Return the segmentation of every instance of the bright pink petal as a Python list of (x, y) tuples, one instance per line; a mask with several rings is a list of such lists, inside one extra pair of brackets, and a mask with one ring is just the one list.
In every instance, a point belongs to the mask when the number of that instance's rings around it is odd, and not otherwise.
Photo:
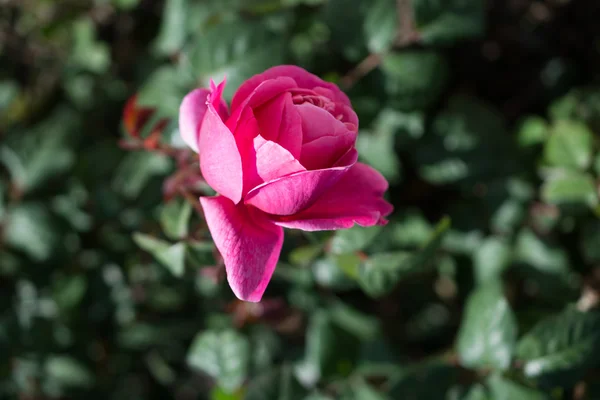
[(207, 109), (200, 128), (198, 143), (198, 147), (200, 159), (200, 167), (203, 175), (208, 184), (217, 192), (237, 204), (242, 197), (243, 183), (242, 161), (233, 135), (224, 123), (214, 107), (219, 105), (224, 83), (221, 83), (211, 94), (207, 103)]
[(266, 140), (259, 135), (254, 140), (254, 145), (256, 153), (256, 163), (257, 173), (264, 183), (290, 174), (306, 170), (294, 156), (287, 150), (275, 142)]
[(269, 221), (264, 215), (241, 204), (237, 206), (227, 199), (221, 196), (215, 197), (201, 197), (200, 201), (204, 210), (206, 221), (216, 246), (223, 258), (230, 287), (238, 298), (245, 301), (256, 302), (260, 301), (276, 266), (280, 253), (283, 241), (283, 230)]
[(247, 80), (238, 90), (234, 96), (232, 102), (232, 109), (234, 109), (242, 103), (259, 84), (267, 80), (282, 77), (289, 77), (293, 79), (300, 88), (313, 89), (319, 87), (331, 90), (332, 101), (339, 102), (351, 107), (351, 104), (348, 98), (335, 84), (324, 81), (315, 75), (297, 66), (291, 65), (281, 65), (269, 69)]
[(204, 118), (207, 108), (207, 101), (210, 91), (206, 89), (196, 89), (184, 97), (179, 110), (179, 126), (180, 134), (183, 140), (190, 148), (196, 152), (198, 152), (198, 141), (199, 127)]
[(241, 156), (243, 171), (243, 190), (242, 195), (245, 195), (247, 192), (263, 182), (258, 174), (256, 164), (256, 152), (254, 142), (255, 138), (259, 135), (259, 128), (255, 117), (251, 108), (246, 107), (234, 134), (236, 143)]
[(324, 194), (309, 208), (297, 214), (287, 217), (274, 217), (273, 221), (278, 225), (288, 228), (293, 228), (308, 231), (344, 229), (352, 227), (355, 223), (362, 226), (384, 225), (388, 222), (384, 219), (393, 211), (393, 206), (383, 199), (383, 195), (388, 188), (388, 184), (384, 177), (376, 170), (362, 163), (356, 163), (341, 179)]
[(348, 130), (344, 123), (334, 118), (328, 111), (309, 103), (305, 103), (295, 106), (302, 119), (303, 133), (303, 143), (307, 143), (324, 136), (334, 136), (338, 134), (344, 133)]
[[(232, 102), (232, 114), (227, 122), (227, 126), (233, 131), (239, 122), (245, 108), (248, 107), (257, 108), (279, 95), (284, 93), (289, 90), (297, 87), (297, 86), (294, 80), (288, 77), (280, 77), (278, 78), (257, 82), (257, 84), (252, 86), (252, 90), (245, 94), (244, 98), (236, 103)], [(255, 78), (250, 78), (250, 80), (245, 82), (234, 96), (234, 99), (236, 99), (237, 94), (241, 89), (245, 87), (248, 82)]]
[(280, 95), (254, 110), (260, 129), (261, 135), (266, 139), (278, 143), (290, 152), (294, 157), (299, 158), (302, 145), (302, 123), (301, 118), (292, 100), (292, 95), (288, 92)]
[(243, 202), (253, 206), (267, 213), (277, 215), (290, 215), (295, 214), (309, 207), (318, 200), (320, 196), (341, 179), (348, 169), (355, 164), (357, 157), (357, 151), (352, 149), (339, 160), (336, 166), (327, 169), (298, 172), (263, 184), (247, 193)]
[(336, 119), (327, 111), (314, 105), (307, 103), (295, 106), (302, 120), (303, 143), (300, 161), (308, 170), (326, 168), (330, 166), (351, 148), (354, 146), (356, 140), (357, 132), (349, 129), (344, 123)]

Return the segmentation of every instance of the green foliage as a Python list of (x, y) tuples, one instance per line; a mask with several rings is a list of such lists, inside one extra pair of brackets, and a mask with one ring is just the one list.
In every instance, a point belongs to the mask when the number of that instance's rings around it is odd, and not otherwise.
[(573, 384), (579, 379), (588, 367), (597, 365), (600, 348), (600, 332), (598, 328), (600, 324), (600, 312), (582, 312), (569, 307), (560, 314), (541, 321), (530, 330), (519, 342), (516, 355), (524, 362), (523, 369), (526, 376), (534, 378), (546, 385), (555, 385), (559, 382), (565, 385)]
[[(600, 283), (600, 103), (598, 41), (600, 37), (594, 2), (470, 0), (168, 0), (0, 1), (0, 316), (0, 399), (229, 400), (544, 400), (600, 399)], [(296, 64), (338, 85), (347, 93), (361, 121), (357, 144), (360, 160), (381, 172), (391, 185), (385, 197), (396, 207), (387, 225), (327, 232), (287, 231), (279, 263), (261, 304), (237, 301), (227, 284), (226, 273), (198, 206), (198, 197), (214, 194), (198, 173), (198, 156), (186, 150), (178, 131), (178, 111), (183, 96), (193, 89), (226, 79), (225, 97), (228, 103), (237, 87), (252, 75), (277, 64)], [(137, 102), (133, 113), (122, 110), (134, 94)]]
[(487, 367), (497, 369), (507, 369), (510, 365), (513, 349), (516, 339), (516, 322), (509, 305), (500, 288), (497, 284), (491, 283), (487, 285), (483, 285), (470, 295), (468, 300), (458, 336), (458, 352), (462, 363), (466, 366), (474, 368)]
[(205, 373), (218, 381), (219, 386), (228, 392), (234, 391), (241, 386), (246, 376), (250, 354), (250, 347), (247, 338), (234, 331), (229, 330), (224, 332), (210, 331), (199, 333), (194, 340), (188, 352), (187, 361), (190, 366), (199, 370)]

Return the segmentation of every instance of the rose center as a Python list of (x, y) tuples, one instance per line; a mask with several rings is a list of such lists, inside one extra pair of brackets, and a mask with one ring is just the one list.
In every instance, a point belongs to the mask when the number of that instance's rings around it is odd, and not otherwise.
[(333, 113), (335, 109), (335, 104), (329, 99), (323, 96), (313, 93), (294, 93), (292, 99), (294, 104), (299, 105), (304, 103), (308, 103), (314, 105), (327, 111)]

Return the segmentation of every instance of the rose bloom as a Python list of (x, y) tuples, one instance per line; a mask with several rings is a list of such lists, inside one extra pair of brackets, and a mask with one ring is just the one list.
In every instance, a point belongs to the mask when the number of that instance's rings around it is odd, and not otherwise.
[(208, 184), (217, 192), (217, 197), (200, 197), (207, 224), (217, 248), (223, 257), (230, 286), (238, 299), (255, 302), (260, 301), (276, 266), (283, 242), (283, 227), (308, 231), (345, 229), (357, 224), (363, 226), (384, 225), (393, 207), (382, 198), (389, 185), (384, 177), (374, 169), (357, 161), (358, 155), (355, 145), (358, 129), (358, 119), (347, 96), (334, 84), (326, 82), (297, 66), (278, 66), (250, 78), (239, 87), (232, 100), (230, 112), (222, 97), (225, 81), (217, 86), (211, 81), (211, 89), (196, 89), (187, 95), (180, 106), (179, 125), (182, 138), (199, 156), (201, 173)]

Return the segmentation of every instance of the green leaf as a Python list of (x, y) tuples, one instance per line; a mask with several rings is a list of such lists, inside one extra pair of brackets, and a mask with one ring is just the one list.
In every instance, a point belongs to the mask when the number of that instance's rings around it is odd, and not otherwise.
[(6, 201), (7, 189), (5, 183), (2, 181), (0, 181), (0, 222), (4, 219), (6, 211)]
[(357, 355), (358, 349), (358, 339), (335, 324), (328, 312), (324, 310), (318, 310), (311, 317), (307, 331), (304, 359), (295, 366), (295, 374), (299, 381), (306, 387), (313, 387), (320, 378), (324, 378), (338, 374), (347, 374)]
[(71, 309), (75, 307), (80, 303), (84, 296), (88, 287), (88, 283), (84, 276), (80, 275), (75, 275), (73, 276), (65, 276), (58, 280), (54, 287), (54, 299), (59, 307), (62, 309)]
[(371, 53), (380, 53), (390, 49), (398, 32), (398, 18), (394, 10), (396, 5), (394, 0), (376, 0), (371, 3), (364, 22), (364, 29), (367, 42), (367, 47)]
[(345, 303), (340, 301), (337, 301), (330, 305), (328, 309), (332, 319), (335, 323), (346, 331), (351, 333), (362, 340), (366, 341), (375, 339), (381, 332), (381, 327), (379, 321), (372, 316), (360, 312)]
[(95, 29), (91, 18), (83, 18), (73, 23), (73, 31), (74, 45), (71, 53), (71, 57), (70, 61), (76, 66), (94, 73), (100, 74), (106, 72), (110, 65), (110, 50), (107, 44), (97, 41)]
[[(354, 281), (350, 279), (350, 275), (340, 264), (338, 258), (330, 256), (316, 261), (312, 265), (312, 272), (315, 282), (320, 285), (329, 288), (339, 290), (349, 289), (356, 286)], [(302, 277), (301, 275), (297, 277)]]
[(581, 312), (572, 307), (568, 307), (562, 313), (543, 320), (533, 327), (518, 343), (516, 354), (523, 364), (523, 370), (526, 376), (537, 379), (541, 384), (550, 385), (571, 385), (578, 381), (585, 373), (588, 368), (598, 365), (600, 358), (600, 312), (596, 311), (586, 312)]
[(169, 55), (174, 53), (182, 48), (186, 37), (188, 26), (188, 18), (189, 4), (188, 0), (166, 0), (164, 4), (162, 23), (154, 47), (159, 54), (164, 55)]
[(305, 400), (306, 390), (299, 384), (294, 376), (292, 367), (288, 363), (284, 363), (278, 367), (264, 372), (250, 380), (244, 400)]
[(352, 0), (327, 0), (321, 9), (320, 20), (328, 29), (329, 39), (326, 46), (331, 49), (335, 48), (350, 62), (358, 62), (366, 55), (364, 31), (360, 28), (364, 26), (365, 17), (369, 9), (371, 2), (367, 2)]
[[(163, 117), (170, 118), (178, 118), (179, 107), (183, 98), (187, 93), (193, 83), (193, 76), (173, 66), (162, 66), (154, 71), (146, 80), (144, 84), (139, 91), (136, 99), (138, 107), (145, 107), (155, 109), (157, 113), (153, 118), (159, 118)], [(150, 125), (151, 121), (147, 123)]]
[(592, 176), (586, 173), (568, 170), (559, 170), (550, 175), (541, 188), (541, 196), (544, 201), (551, 204), (562, 205), (586, 205), (592, 207), (598, 205), (598, 195), (596, 185)]
[(46, 375), (46, 379), (50, 380), (62, 387), (73, 387), (88, 388), (92, 386), (94, 382), (94, 378), (90, 371), (82, 364), (78, 361), (68, 356), (60, 356), (56, 355), (48, 358), (44, 365), (44, 370)]
[(2, 80), (0, 83), (0, 116), (8, 109), (10, 105), (18, 96), (20, 92), (20, 89), (16, 82), (11, 80)]
[(184, 273), (185, 261), (185, 252), (186, 250), (185, 243), (181, 242), (172, 245), (169, 243), (141, 233), (134, 233), (133, 239), (139, 247), (153, 255), (153, 257), (171, 272), (176, 277), (182, 277)]
[(188, 352), (187, 362), (190, 366), (203, 372), (217, 380), (219, 386), (230, 393), (239, 388), (243, 383), (247, 374), (249, 362), (250, 346), (247, 338), (239, 333), (232, 330), (227, 330), (222, 332), (212, 331), (207, 331), (199, 333), (195, 338)]
[(502, 273), (508, 268), (512, 260), (512, 248), (506, 240), (498, 237), (491, 237), (484, 240), (481, 244), (475, 251), (473, 260), (476, 279), (478, 284), (497, 281), (501, 278)]
[(584, 123), (580, 122), (565, 120), (556, 121), (552, 128), (552, 132), (545, 146), (545, 156), (546, 160), (550, 165), (583, 170), (587, 168), (590, 164), (592, 159), (592, 134), (588, 128)]
[(134, 8), (139, 4), (140, 0), (112, 0), (112, 3), (118, 8), (122, 10), (129, 10)]
[(75, 161), (75, 154), (73, 149), (74, 139), (74, 133), (80, 128), (78, 116), (70, 109), (61, 107), (50, 116), (30, 130), (26, 134), (22, 133), (8, 137), (4, 146), (0, 146), (0, 162), (4, 164), (10, 172), (12, 179), (19, 189), (26, 193), (40, 187), (50, 179), (64, 173), (70, 169)]
[(600, 221), (596, 220), (592, 221), (587, 221), (583, 226), (579, 241), (582, 255), (587, 263), (592, 264), (600, 262), (600, 246), (597, 245), (600, 243)]
[(348, 395), (341, 398), (344, 400), (385, 400), (390, 399), (382, 393), (374, 389), (374, 387), (364, 382), (360, 381), (357, 383), (352, 384), (348, 391)]
[(193, 45), (187, 50), (191, 66), (191, 70), (200, 86), (208, 87), (211, 78), (218, 83), (227, 77), (227, 84), (224, 90), (224, 97), (230, 99), (234, 92), (246, 79), (271, 67), (282, 63), (282, 39), (269, 32), (264, 25), (259, 23), (255, 24), (243, 21), (232, 21), (218, 24), (200, 35), (197, 39), (192, 41)]
[(401, 375), (391, 388), (388, 396), (392, 399), (445, 399), (449, 388), (456, 383), (458, 376), (458, 370), (457, 368), (437, 360), (429, 360), (412, 364), (407, 368), (405, 368)]
[(516, 241), (515, 256), (516, 260), (523, 262), (543, 272), (553, 274), (562, 275), (568, 273), (569, 269), (569, 263), (565, 251), (561, 248), (553, 246), (543, 241), (529, 229), (523, 229), (519, 234)]
[(359, 266), (358, 275), (358, 282), (362, 289), (371, 297), (380, 297), (391, 292), (398, 282), (404, 277), (421, 269), (422, 265), (416, 265), (414, 262), (415, 254), (407, 252), (395, 252), (391, 253), (378, 253), (370, 257)]
[(434, 0), (413, 0), (413, 6), (417, 28), (420, 35), (421, 41), (427, 44), (451, 44), (459, 40), (473, 38), (483, 35), (485, 26), (485, 2), (480, 0), (448, 0), (444, 1)]
[(361, 132), (358, 136), (356, 146), (362, 160), (377, 170), (391, 182), (395, 182), (399, 180), (401, 173), (401, 164), (395, 150), (396, 132), (400, 126), (403, 116), (397, 111), (389, 109), (384, 109), (379, 115), (376, 122), (374, 123), (372, 132)]
[(23, 203), (8, 210), (7, 219), (7, 223), (4, 233), (4, 242), (10, 246), (23, 252), (36, 261), (43, 261), (49, 259), (58, 245), (59, 237), (50, 214), (45, 207), (37, 203)]
[(280, 337), (266, 326), (261, 325), (252, 330), (250, 339), (251, 341), (251, 364), (254, 371), (263, 371), (268, 369), (275, 365), (276, 359), (281, 352), (283, 346)]
[(528, 147), (543, 144), (547, 140), (549, 133), (549, 128), (546, 120), (540, 117), (535, 116), (531, 117), (527, 117), (521, 124), (517, 133), (518, 139), (518, 144), (522, 147)]
[(391, 223), (393, 230), (393, 239), (399, 246), (406, 247), (421, 246), (425, 244), (432, 234), (433, 228), (429, 222), (423, 216), (420, 212), (414, 211), (410, 211), (405, 215), (401, 215), (398, 221)]
[(167, 157), (160, 154), (148, 152), (134, 152), (128, 154), (123, 160), (119, 166), (113, 178), (112, 185), (115, 191), (130, 199), (134, 199), (138, 197), (142, 191), (152, 178), (165, 175), (171, 170), (171, 160)]
[(509, 367), (514, 346), (516, 341), (517, 329), (516, 321), (508, 303), (502, 292), (502, 287), (495, 282), (480, 286), (467, 300), (466, 308), (458, 335), (457, 345), (459, 356), (463, 365), (473, 368), (491, 368), (503, 370)]
[[(451, 98), (448, 106), (436, 116), (428, 133), (419, 144), (414, 155), (422, 178), (433, 184), (441, 184), (460, 183), (465, 191), (472, 192), (474, 185), (483, 181), (487, 182), (500, 178), (504, 179), (519, 168), (521, 164), (520, 157), (510, 136), (506, 130), (506, 124), (501, 114), (494, 108), (476, 99), (459, 95)], [(506, 163), (505, 159), (510, 159), (512, 163)]]
[(515, 399), (524, 400), (550, 400), (549, 396), (542, 392), (522, 385), (513, 381), (507, 379), (497, 374), (493, 374), (487, 381), (491, 396), (490, 397), (491, 400), (517, 400)]
[(435, 102), (444, 89), (448, 76), (448, 68), (445, 58), (441, 55), (432, 51), (403, 51), (385, 55), (382, 61), (381, 67), (386, 79), (385, 87), (391, 103), (396, 108), (407, 111), (427, 108)]
[(375, 226), (367, 228), (356, 225), (352, 228), (338, 231), (335, 235), (331, 242), (330, 249), (331, 253), (336, 254), (340, 254), (362, 250), (364, 250), (377, 236), (381, 232), (382, 228), (381, 226)]
[(189, 202), (178, 199), (175, 199), (162, 206), (160, 217), (161, 226), (165, 235), (171, 239), (175, 240), (184, 238), (188, 233), (188, 226), (192, 211), (192, 206)]
[(446, 218), (439, 223), (430, 238), (427, 244), (420, 250), (414, 253), (403, 252), (383, 253), (377, 253), (370, 257), (359, 266), (357, 279), (359, 284), (366, 293), (373, 297), (380, 297), (390, 292), (402, 278), (409, 274), (423, 270), (433, 257), (440, 246), (443, 238), (450, 226), (450, 221)]
[(460, 397), (460, 400), (493, 400), (490, 395), (486, 390), (485, 387), (479, 384), (476, 384), (469, 388), (468, 392), (463, 395), (465, 396)]
[(289, 259), (292, 264), (300, 266), (305, 267), (311, 264), (323, 251), (323, 246), (319, 244), (314, 245), (309, 245), (295, 248), (290, 252)]

